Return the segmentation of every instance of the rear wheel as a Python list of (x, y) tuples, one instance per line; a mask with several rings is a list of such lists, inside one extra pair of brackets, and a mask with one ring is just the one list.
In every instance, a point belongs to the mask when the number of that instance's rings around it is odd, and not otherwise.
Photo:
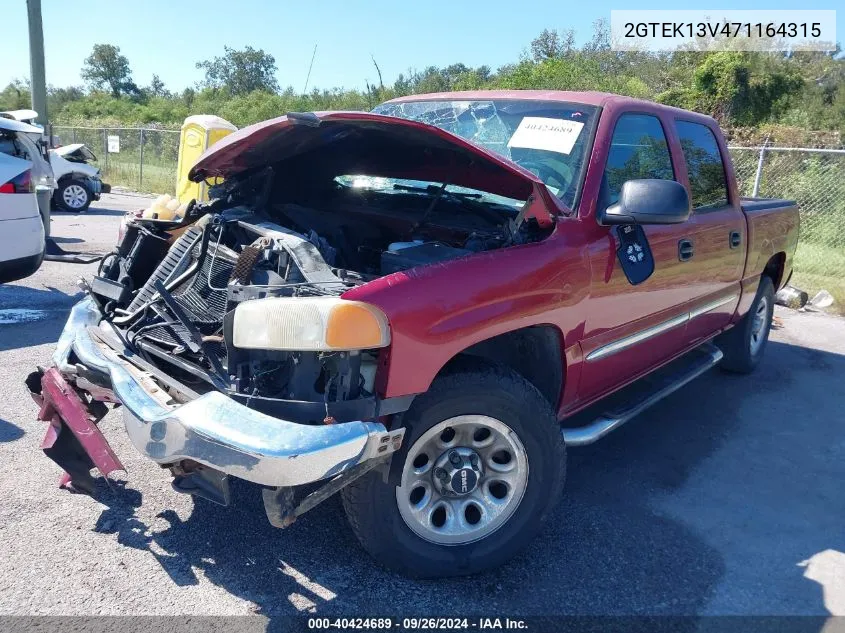
[(749, 311), (736, 326), (716, 339), (716, 344), (722, 351), (724, 355), (720, 367), (725, 370), (737, 373), (749, 373), (754, 370), (761, 360), (767, 343), (772, 321), (774, 305), (774, 288), (770, 277), (763, 276), (761, 280), (753, 303)]
[(61, 208), (67, 211), (76, 212), (84, 211), (89, 207), (92, 200), (92, 195), (86, 184), (79, 180), (68, 180), (59, 184), (55, 194), (56, 204)]
[(481, 365), (439, 377), (428, 392), (419, 396), (401, 419), (407, 430), (402, 448), (393, 458), (402, 464), (399, 485), (384, 482), (382, 474), (372, 471), (343, 490), (343, 502), (352, 530), (364, 547), (380, 564), (414, 577), (442, 577), (476, 573), (499, 565), (517, 554), (540, 529), (545, 518), (560, 497), (565, 473), (565, 449), (557, 420), (550, 405), (534, 386), (507, 367)]

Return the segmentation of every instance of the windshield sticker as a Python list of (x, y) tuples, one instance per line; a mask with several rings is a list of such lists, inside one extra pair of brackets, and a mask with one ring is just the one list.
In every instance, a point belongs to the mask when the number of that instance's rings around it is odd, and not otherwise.
[(524, 117), (508, 142), (508, 148), (539, 149), (569, 155), (585, 124), (579, 121), (540, 117)]

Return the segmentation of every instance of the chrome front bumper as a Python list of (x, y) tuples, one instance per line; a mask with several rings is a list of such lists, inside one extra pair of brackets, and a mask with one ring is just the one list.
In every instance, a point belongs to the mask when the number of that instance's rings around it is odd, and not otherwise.
[(188, 459), (242, 479), (269, 486), (294, 486), (326, 479), (371, 459), (385, 456), (400, 448), (404, 428), (389, 432), (381, 423), (361, 421), (315, 426), (281, 420), (250, 409), (219, 392), (210, 392), (184, 404), (172, 404), (169, 397), (149, 376), (90, 335), (87, 328), (99, 325), (103, 317), (93, 300), (87, 297), (74, 306), (58, 342), (52, 361), (62, 374), (72, 378), (77, 372), (77, 366), (68, 362), (71, 351), (81, 365), (108, 378), (115, 396), (123, 405), (125, 427), (132, 442), (138, 450), (159, 464), (169, 464)]

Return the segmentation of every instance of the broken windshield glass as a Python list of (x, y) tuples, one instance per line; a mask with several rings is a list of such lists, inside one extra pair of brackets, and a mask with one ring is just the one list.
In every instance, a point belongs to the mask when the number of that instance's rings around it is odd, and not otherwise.
[(589, 135), (597, 109), (592, 106), (572, 103), (522, 100), (497, 100), (477, 101), (457, 100), (453, 101), (412, 101), (383, 104), (374, 109), (374, 113), (420, 121), (438, 127), (503, 156), (538, 176), (565, 205), (572, 208), (582, 181), (582, 171), (589, 143)]

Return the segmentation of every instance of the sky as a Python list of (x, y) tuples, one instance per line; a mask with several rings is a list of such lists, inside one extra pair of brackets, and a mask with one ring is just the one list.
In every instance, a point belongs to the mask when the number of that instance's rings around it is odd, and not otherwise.
[[(42, 0), (47, 83), (56, 86), (83, 85), (79, 71), (95, 43), (114, 43), (128, 59), (135, 83), (147, 86), (155, 72), (170, 90), (181, 90), (202, 80), (202, 72), (195, 67), (196, 62), (222, 55), (224, 45), (237, 49), (250, 45), (276, 57), (278, 84), (303, 90), (314, 46), (318, 45), (308, 88), (359, 87), (378, 81), (371, 55), (381, 68), (385, 84), (391, 84), (401, 72), (461, 62), (469, 66), (489, 65), (493, 69), (515, 61), (544, 28), (575, 30), (578, 44), (589, 39), (594, 19), (609, 18), (612, 8), (679, 9), (678, 2), (644, 0), (636, 5), (600, 0), (569, 2), (562, 0), (443, 0), (404, 2), (397, 0), (370, 0), (366, 2), (257, 0)], [(15, 78), (28, 79), (29, 71), (26, 0), (2, 0), (4, 33), (0, 41), (0, 87)], [(800, 9), (803, 3), (792, 0), (745, 1), (733, 0), (731, 9)], [(816, 0), (812, 9), (840, 9), (837, 16), (838, 40), (845, 41), (845, 12), (840, 0)]]

